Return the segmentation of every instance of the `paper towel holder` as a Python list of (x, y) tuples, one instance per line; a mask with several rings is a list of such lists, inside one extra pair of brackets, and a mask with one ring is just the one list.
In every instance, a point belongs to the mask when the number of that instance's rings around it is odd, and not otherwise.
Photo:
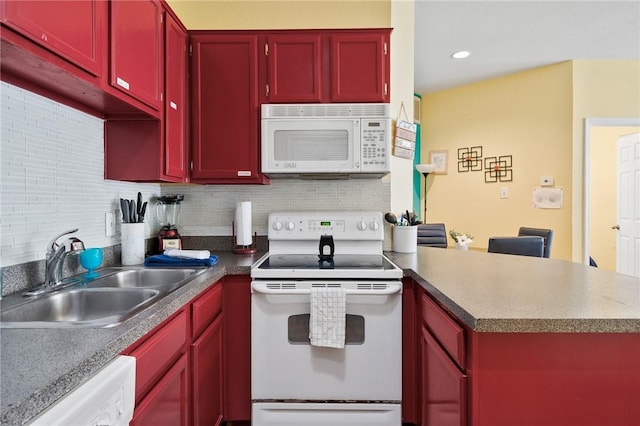
[(257, 252), (256, 244), (257, 240), (257, 232), (254, 232), (254, 235), (252, 237), (252, 244), (247, 246), (242, 245), (238, 245), (234, 242), (236, 242), (235, 226), (235, 221), (232, 221), (232, 239), (233, 249), (234, 253), (239, 254), (252, 254)]

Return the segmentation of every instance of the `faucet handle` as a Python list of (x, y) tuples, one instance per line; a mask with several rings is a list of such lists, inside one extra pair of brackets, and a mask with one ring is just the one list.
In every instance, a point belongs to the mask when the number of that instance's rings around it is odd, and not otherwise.
[(65, 241), (65, 249), (68, 253), (69, 252), (81, 251), (85, 249), (84, 243), (80, 239), (73, 237), (71, 237)]
[(66, 235), (74, 233), (78, 231), (78, 228), (74, 228), (76, 229), (67, 230), (56, 236), (48, 243), (47, 247), (47, 251), (54, 250), (57, 246), (57, 245), (56, 241), (63, 236)]

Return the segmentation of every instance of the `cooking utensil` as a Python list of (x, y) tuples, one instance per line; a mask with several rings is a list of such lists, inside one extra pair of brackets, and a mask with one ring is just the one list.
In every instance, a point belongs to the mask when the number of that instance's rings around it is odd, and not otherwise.
[(128, 200), (124, 199), (121, 198), (120, 200), (122, 213), (123, 215), (122, 219), (123, 223), (129, 223), (130, 219), (129, 206)]
[(147, 206), (147, 202), (145, 201), (142, 205), (140, 212), (138, 216), (138, 222), (140, 223), (144, 222), (144, 218), (146, 211)]
[(134, 200), (129, 200), (129, 219), (130, 223), (134, 223), (137, 222), (135, 207), (135, 203)]
[(140, 216), (142, 208), (142, 196), (141, 192), (138, 192), (137, 196), (136, 211), (137, 215)]
[(389, 223), (395, 225), (398, 223), (396, 215), (390, 212), (389, 212), (385, 214), (385, 220)]

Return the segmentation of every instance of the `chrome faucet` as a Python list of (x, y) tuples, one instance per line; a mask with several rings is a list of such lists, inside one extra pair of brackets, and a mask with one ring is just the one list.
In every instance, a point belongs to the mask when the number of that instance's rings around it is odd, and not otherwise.
[(63, 279), (63, 264), (67, 254), (73, 252), (78, 253), (85, 249), (84, 244), (80, 239), (73, 237), (68, 238), (61, 243), (58, 243), (57, 240), (64, 236), (77, 232), (78, 228), (66, 231), (55, 237), (48, 244), (46, 250), (44, 287), (52, 287), (61, 283)]

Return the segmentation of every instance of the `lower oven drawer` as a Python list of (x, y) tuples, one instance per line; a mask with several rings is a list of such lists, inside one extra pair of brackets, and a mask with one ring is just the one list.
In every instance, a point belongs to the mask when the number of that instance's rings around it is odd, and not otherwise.
[(252, 408), (252, 426), (303, 426), (307, 425), (320, 426), (401, 426), (401, 411), (400, 404), (320, 403), (253, 403)]

